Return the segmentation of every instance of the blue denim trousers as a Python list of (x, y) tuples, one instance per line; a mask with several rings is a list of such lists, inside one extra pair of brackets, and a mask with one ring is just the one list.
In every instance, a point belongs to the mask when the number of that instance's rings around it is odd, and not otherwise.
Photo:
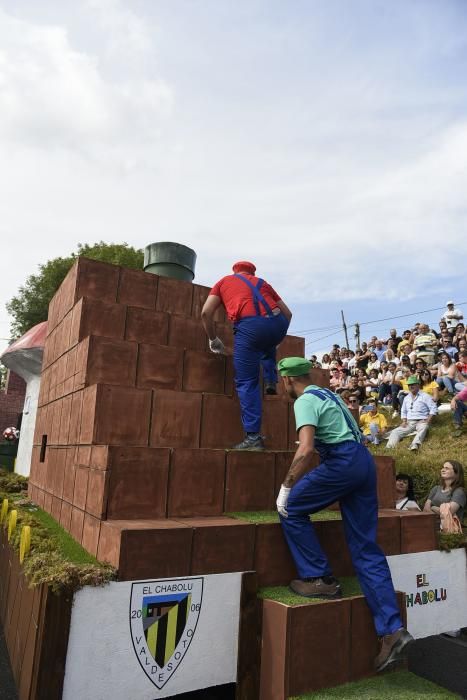
[(319, 466), (303, 476), (291, 490), (287, 504), (288, 518), (281, 518), (283, 530), (300, 578), (319, 577), (333, 574), (308, 515), (325, 508), (339, 499), (345, 535), (355, 570), (373, 617), (377, 634), (381, 636), (392, 633), (403, 626), (389, 568), (384, 554), (376, 541), (378, 512), (376, 484), (376, 468), (373, 458), (365, 446), (353, 441), (347, 441), (333, 445), (316, 445), (322, 460)]

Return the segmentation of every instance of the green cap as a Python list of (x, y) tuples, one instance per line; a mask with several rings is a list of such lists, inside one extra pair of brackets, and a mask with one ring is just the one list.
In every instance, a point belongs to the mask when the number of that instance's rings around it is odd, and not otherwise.
[(414, 375), (413, 375), (409, 377), (407, 381), (407, 385), (409, 385), (420, 384), (420, 380), (418, 376)]
[(312, 363), (303, 357), (287, 357), (280, 360), (277, 366), (281, 376), (298, 376), (307, 375), (312, 367)]

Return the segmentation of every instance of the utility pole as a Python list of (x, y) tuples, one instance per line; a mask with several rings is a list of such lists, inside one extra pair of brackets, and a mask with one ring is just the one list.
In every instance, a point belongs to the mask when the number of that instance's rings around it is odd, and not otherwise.
[(356, 345), (356, 349), (359, 350), (361, 349), (360, 344), (360, 325), (359, 323), (355, 323), (355, 331)]
[(345, 336), (347, 350), (348, 349), (350, 348), (349, 343), (347, 331), (347, 327), (345, 321), (344, 314), (343, 310), (341, 310), (341, 314), (342, 318), (343, 328)]

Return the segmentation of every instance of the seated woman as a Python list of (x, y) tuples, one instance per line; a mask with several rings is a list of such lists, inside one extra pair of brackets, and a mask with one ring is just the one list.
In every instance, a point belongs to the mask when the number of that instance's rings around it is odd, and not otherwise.
[(367, 406), (368, 410), (360, 414), (360, 424), (364, 436), (367, 441), (376, 445), (380, 444), (381, 441), (387, 428), (387, 421), (384, 415), (378, 412), (378, 404), (376, 399), (372, 399), (367, 402)]
[(335, 367), (331, 369), (330, 387), (334, 392), (338, 392), (338, 391), (343, 389), (346, 385), (346, 375), (340, 367)]
[(430, 395), (434, 402), (438, 402), (439, 398), (439, 388), (438, 384), (432, 377), (429, 369), (423, 369), (421, 372), (417, 373), (420, 379), (420, 390)]
[(456, 393), (455, 386), (456, 383), (462, 381), (462, 378), (458, 370), (455, 362), (453, 362), (449, 354), (445, 352), (441, 352), (439, 358), (436, 381), (440, 389), (446, 389), (449, 394), (453, 395)]
[(373, 393), (376, 397), (379, 391), (380, 381), (379, 375), (377, 369), (372, 369), (369, 371), (369, 375), (365, 382), (365, 385), (367, 396), (371, 396)]
[(367, 367), (367, 371), (369, 371), (372, 369), (379, 369), (380, 367), (380, 362), (377, 357), (376, 353), (372, 352), (370, 355)]
[(325, 353), (322, 358), (321, 363), (321, 368), (324, 369), (329, 369), (331, 360), (329, 354)]
[(395, 507), (399, 510), (414, 510), (419, 511), (421, 510), (415, 499), (412, 477), (406, 474), (398, 473), (396, 476), (396, 495), (397, 497)]
[(460, 462), (453, 460), (449, 460), (444, 463), (441, 469), (440, 476), (441, 474), (440, 484), (432, 489), (429, 494), (423, 510), (426, 512), (440, 513), (440, 505), (449, 502), (451, 513), (456, 515), (462, 523), (466, 499), (464, 472), (463, 466)]
[(389, 362), (387, 370), (381, 376), (379, 389), (378, 400), (383, 403), (386, 403), (386, 397), (391, 397), (391, 402), (393, 409), (397, 413), (399, 406), (397, 398), (397, 395), (400, 389), (400, 384), (395, 383), (396, 367), (395, 363)]

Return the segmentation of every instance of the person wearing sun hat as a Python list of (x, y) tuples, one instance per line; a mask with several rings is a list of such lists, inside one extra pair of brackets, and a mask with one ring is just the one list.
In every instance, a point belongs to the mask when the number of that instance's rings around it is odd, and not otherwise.
[(443, 314), (442, 318), (446, 323), (448, 329), (453, 330), (456, 326), (458, 322), (463, 320), (463, 313), (459, 308), (455, 308), (454, 301), (449, 299), (446, 303), (447, 311)]
[[(378, 511), (376, 480), (376, 467), (372, 456), (362, 441), (362, 436), (352, 415), (340, 398), (329, 390), (311, 384), (309, 374), (312, 363), (301, 357), (287, 357), (277, 363), (287, 394), (294, 400), (295, 420), (299, 443), (290, 468), (281, 487), (276, 503), (285, 537), (300, 578), (291, 582), (290, 587), (296, 594), (308, 597), (341, 598), (341, 588), (330, 567), (327, 557), (322, 549), (309, 517), (339, 499), (346, 538), (355, 570), (373, 617), (377, 634), (382, 638), (381, 650), (375, 661), (375, 671), (383, 671), (404, 656), (408, 645), (412, 640), (411, 635), (404, 629), (387, 561), (376, 540)], [(314, 449), (320, 454), (320, 465), (312, 469)]]
[(225, 348), (221, 339), (217, 337), (214, 320), (215, 312), (223, 305), (234, 329), (234, 341), (233, 358), (236, 390), (239, 398), (242, 422), (246, 437), (232, 449), (264, 450), (264, 443), (261, 435), (262, 405), (260, 383), (260, 369), (262, 368), (266, 394), (276, 394), (277, 375), (276, 366), (276, 347), (285, 337), (292, 315), (289, 309), (274, 289), (264, 280), (256, 276), (256, 268), (253, 263), (244, 260), (233, 264), (233, 274), (223, 277), (212, 288), (201, 312), (202, 323), (209, 339), (209, 347), (212, 352), (225, 354)]
[(394, 448), (403, 437), (415, 432), (415, 435), (409, 449), (415, 451), (419, 449), (427, 434), (431, 420), (438, 412), (437, 406), (430, 395), (420, 390), (420, 378), (416, 375), (408, 376), (407, 383), (409, 393), (404, 398), (401, 409), (401, 417), (402, 421), (400, 426), (391, 431), (387, 445), (388, 450)]

